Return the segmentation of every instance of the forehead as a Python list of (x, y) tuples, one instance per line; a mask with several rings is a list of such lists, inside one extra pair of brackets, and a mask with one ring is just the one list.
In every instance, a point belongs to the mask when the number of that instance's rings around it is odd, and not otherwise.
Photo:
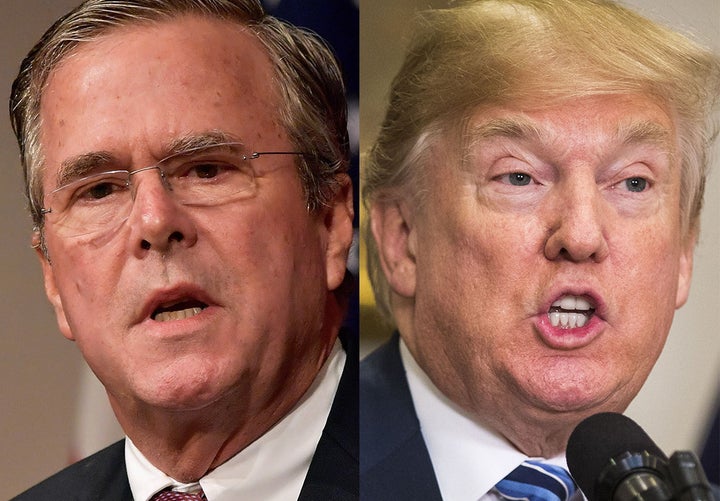
[[(675, 114), (661, 102), (649, 96), (637, 95), (604, 95), (571, 99), (544, 106), (507, 106), (487, 107), (471, 112), (459, 135), (460, 148), (467, 151), (478, 145), (499, 139), (546, 148), (556, 147), (560, 150), (595, 149), (617, 148), (632, 145), (652, 146), (669, 154), (676, 154), (679, 148)], [(450, 140), (445, 144), (452, 144), (452, 138), (445, 138)]]
[(41, 102), (41, 143), (48, 165), (57, 164), (65, 158), (94, 151), (120, 152), (145, 147), (151, 155), (162, 156), (161, 147), (184, 136), (215, 130), (224, 132), (252, 145), (266, 137), (276, 137), (285, 135), (278, 123), (279, 98), (274, 86), (273, 67), (266, 49), (248, 28), (237, 23), (192, 15), (116, 28), (97, 39), (82, 43), (63, 59), (50, 75)]
[(506, 118), (517, 122), (519, 126), (515, 132), (519, 134), (534, 129), (531, 136), (540, 136), (558, 131), (569, 132), (595, 130), (600, 134), (610, 132), (616, 135), (622, 130), (635, 128), (634, 124), (642, 123), (651, 124), (670, 133), (675, 131), (673, 113), (660, 101), (649, 96), (639, 95), (612, 94), (565, 99), (544, 105), (534, 104), (519, 106), (490, 107), (474, 111), (469, 121), (469, 131), (483, 131), (485, 124)]

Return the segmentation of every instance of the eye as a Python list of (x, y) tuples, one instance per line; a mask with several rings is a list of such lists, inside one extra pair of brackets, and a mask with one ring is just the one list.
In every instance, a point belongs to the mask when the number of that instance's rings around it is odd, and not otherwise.
[(514, 172), (512, 173), (503, 175), (498, 178), (501, 182), (515, 186), (526, 186), (530, 184), (534, 179), (528, 174), (521, 172)]
[(127, 180), (123, 178), (101, 178), (99, 179), (90, 179), (87, 183), (83, 183), (78, 186), (74, 192), (72, 199), (78, 201), (88, 201), (90, 202), (102, 200), (128, 188)]
[(104, 183), (93, 186), (87, 190), (85, 194), (86, 198), (99, 199), (103, 198), (110, 195), (114, 190), (114, 186), (109, 183)]
[(211, 163), (200, 163), (193, 165), (191, 169), (188, 171), (188, 175), (192, 176), (193, 175), (199, 178), (206, 179), (214, 178), (221, 172), (222, 168), (221, 166), (215, 163)]
[(645, 191), (647, 188), (648, 183), (646, 179), (639, 177), (633, 177), (627, 179), (623, 181), (628, 191), (637, 193)]
[(240, 171), (241, 169), (232, 163), (225, 161), (216, 161), (199, 161), (190, 163), (178, 173), (182, 177), (210, 180), (229, 174), (231, 175)]

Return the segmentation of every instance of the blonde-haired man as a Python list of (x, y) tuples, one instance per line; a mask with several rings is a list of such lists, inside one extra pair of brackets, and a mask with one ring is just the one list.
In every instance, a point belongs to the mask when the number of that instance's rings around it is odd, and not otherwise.
[[(422, 14), (403, 65), (393, 83), (385, 121), (364, 166), (364, 200), (370, 217), (365, 228), (369, 251), (369, 269), (379, 308), (397, 328), (396, 336), (361, 364), (361, 490), (363, 499), (503, 499), (501, 480), (527, 459), (566, 479), (564, 452), (570, 432), (584, 418), (603, 411), (622, 412), (639, 391), (661, 351), (675, 312), (687, 299), (712, 130), (708, 121), (720, 89), (720, 64), (717, 57), (682, 36), (649, 21), (611, 0), (479, 0)], [(580, 496), (571, 482), (564, 487), (569, 494)]]

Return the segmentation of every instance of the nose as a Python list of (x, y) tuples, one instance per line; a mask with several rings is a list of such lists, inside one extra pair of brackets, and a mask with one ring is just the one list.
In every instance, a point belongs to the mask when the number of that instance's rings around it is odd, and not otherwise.
[(546, 258), (552, 260), (564, 259), (574, 262), (601, 262), (607, 257), (609, 250), (606, 232), (608, 222), (605, 207), (605, 202), (594, 180), (586, 180), (578, 179), (557, 186), (550, 209), (549, 226), (550, 230), (546, 241), (544, 250)]
[(129, 223), (131, 230), (131, 244), (136, 255), (140, 257), (152, 251), (163, 253), (169, 252), (173, 246), (192, 246), (196, 242), (197, 232), (192, 219), (185, 208), (173, 198), (170, 188), (165, 181), (160, 170), (156, 168), (149, 168), (135, 171), (131, 178), (133, 197), (134, 201), (132, 211), (129, 217)]

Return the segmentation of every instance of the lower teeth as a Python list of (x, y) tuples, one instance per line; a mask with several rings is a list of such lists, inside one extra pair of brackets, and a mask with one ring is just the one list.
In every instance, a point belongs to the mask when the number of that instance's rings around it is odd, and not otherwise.
[(585, 313), (565, 312), (550, 312), (548, 316), (552, 325), (559, 328), (567, 329), (579, 327), (583, 327), (588, 321), (588, 317)]

